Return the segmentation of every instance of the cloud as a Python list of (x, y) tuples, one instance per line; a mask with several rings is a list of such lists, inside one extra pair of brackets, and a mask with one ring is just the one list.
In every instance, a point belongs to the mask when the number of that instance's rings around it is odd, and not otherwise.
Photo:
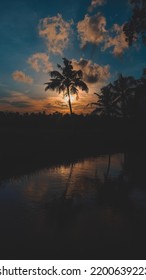
[(10, 91), (9, 94), (10, 95), (6, 97), (8, 98), (0, 98), (0, 107), (2, 107), (2, 110), (6, 110), (15, 111), (19, 109), (20, 109), (20, 111), (26, 110), (30, 109), (31, 110), (33, 106), (33, 101), (30, 97), (26, 96), (22, 93), (13, 91)]
[[(18, 111), (22, 113), (29, 112), (37, 112), (44, 111), (44, 110), (48, 113), (52, 113), (58, 111), (62, 112), (63, 113), (69, 112), (68, 105), (64, 99), (63, 99), (62, 95), (56, 94), (54, 92), (47, 94), (46, 98), (42, 99), (42, 96), (38, 97), (37, 99), (32, 96), (32, 91), (29, 95), (24, 92), (10, 90), (5, 92), (4, 93), (0, 98), (0, 111), (11, 111), (15, 112)], [(39, 92), (40, 94), (40, 90), (39, 88)]]
[(80, 113), (88, 113), (94, 111), (92, 110), (94, 109), (89, 106), (87, 108), (87, 104), (89, 104), (93, 102), (97, 102), (97, 96), (94, 95), (95, 92), (99, 92), (102, 87), (107, 83), (107, 81), (110, 77), (110, 66), (108, 65), (102, 66), (92, 62), (91, 60), (87, 60), (82, 58), (78, 61), (74, 59), (72, 61), (73, 66), (75, 70), (79, 70), (79, 69), (83, 71), (83, 78), (84, 82), (88, 85), (89, 90), (88, 94), (79, 90), (79, 102), (75, 101), (73, 105), (74, 105), (75, 112)]
[(110, 70), (109, 72), (110, 66), (108, 65), (102, 66), (92, 62), (91, 60), (86, 60), (82, 58), (78, 61), (74, 59), (72, 61), (74, 69), (77, 70), (81, 69), (83, 72), (83, 78), (85, 82), (90, 84), (94, 84), (98, 82), (102, 82), (108, 80), (110, 77)]
[(15, 81), (25, 83), (32, 84), (33, 83), (33, 79), (29, 76), (24, 73), (25, 72), (19, 71), (18, 70), (12, 73), (12, 77)]
[(10, 102), (6, 99), (0, 99), (0, 104), (10, 104)]
[(12, 101), (12, 102), (8, 100), (10, 99), (0, 99), (0, 104), (10, 105), (14, 107), (21, 108), (26, 108), (31, 106), (32, 105), (28, 102), (24, 101)]
[(28, 61), (27, 61), (36, 72), (40, 72), (40, 71), (44, 72), (48, 72), (53, 70), (53, 67), (51, 62), (49, 62), (49, 56), (45, 53), (36, 53), (34, 54), (30, 57), (28, 59)]
[(110, 48), (112, 48), (112, 54), (117, 57), (123, 55), (124, 51), (129, 47), (127, 40), (126, 42), (126, 37), (123, 31), (123, 25), (114, 24), (111, 29), (107, 30), (106, 27), (106, 18), (102, 15), (100, 13), (96, 13), (98, 14), (92, 16), (86, 15), (82, 21), (78, 22), (77, 27), (78, 32), (81, 42), (81, 47), (85, 47), (88, 43), (90, 43), (97, 46), (101, 44), (101, 50), (104, 51)]
[(104, 46), (103, 49), (104, 50), (108, 49), (106, 48), (112, 48), (113, 46), (113, 51), (111, 52), (115, 55), (113, 56), (119, 56), (123, 55), (124, 51), (129, 47), (128, 44), (127, 40), (126, 42), (126, 37), (123, 31), (123, 25), (114, 24), (112, 28), (111, 32), (115, 34), (115, 36), (108, 36)]
[(90, 17), (90, 16), (86, 14), (83, 20), (79, 22), (78, 21), (77, 28), (78, 32), (81, 42), (81, 47), (84, 47), (88, 44), (86, 43), (91, 43), (97, 45), (98, 45), (104, 42), (107, 31), (105, 27), (106, 27), (106, 18), (102, 15), (99, 13), (98, 13), (94, 15)]
[(68, 108), (68, 105), (66, 104), (62, 101), (57, 101), (54, 103), (55, 102), (45, 104), (44, 107), (44, 109), (50, 110), (53, 111), (51, 110), (56, 111), (60, 111), (60, 109)]
[(32, 98), (33, 97), (27, 95), (22, 92), (14, 91), (9, 91), (9, 96), (6, 97), (8, 98), (0, 98), (0, 110), (6, 111), (5, 110), (11, 111), (15, 111), (14, 112), (18, 110), (21, 112), (30, 112), (34, 111), (35, 112), (42, 111), (45, 103), (46, 105), (47, 100), (38, 99), (36, 100)]
[(32, 105), (30, 103), (26, 102), (18, 101), (14, 101), (16, 102), (10, 102), (9, 104), (12, 106), (19, 108), (23, 108), (32, 107)]
[(92, 12), (94, 8), (98, 7), (96, 6), (101, 6), (105, 4), (106, 2), (106, 0), (92, 0), (91, 4), (88, 9), (89, 12)]
[(62, 17), (62, 15), (58, 14), (57, 16), (51, 17), (47, 17), (40, 20), (39, 25), (39, 35), (44, 38), (45, 38), (48, 49), (48, 51), (53, 53), (62, 55), (64, 49), (67, 48), (69, 41), (69, 37), (71, 30), (71, 26), (73, 22), (74, 21), (66, 22)]

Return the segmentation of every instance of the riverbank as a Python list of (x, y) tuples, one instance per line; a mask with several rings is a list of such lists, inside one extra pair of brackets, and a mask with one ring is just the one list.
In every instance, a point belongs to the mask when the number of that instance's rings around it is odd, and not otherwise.
[(122, 120), (99, 120), (97, 119), (93, 121), (75, 122), (70, 118), (67, 124), (59, 122), (49, 126), (48, 123), (42, 122), (25, 123), (21, 121), (17, 122), (7, 122), (1, 124), (0, 133), (0, 179), (6, 179), (14, 176), (26, 174), (33, 172), (38, 169), (47, 167), (53, 165), (65, 163), (78, 160), (78, 159), (96, 155), (127, 151), (134, 151), (145, 150), (146, 139), (144, 131), (145, 129), (141, 121), (129, 120), (124, 121)]

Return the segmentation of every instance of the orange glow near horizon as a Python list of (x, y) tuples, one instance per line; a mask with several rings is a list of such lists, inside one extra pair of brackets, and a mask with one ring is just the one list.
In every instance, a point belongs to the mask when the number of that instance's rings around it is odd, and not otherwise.
[[(0, 104), (0, 111), (18, 112), (22, 113), (22, 114), (27, 112), (30, 113), (35, 112), (33, 113), (41, 112), (45, 111), (48, 114), (52, 114), (56, 112), (61, 112), (59, 113), (65, 114), (70, 113), (68, 104), (68, 100), (69, 100), (68, 96), (63, 97), (63, 95), (62, 94), (58, 94), (58, 92), (49, 91), (45, 94), (44, 89), (41, 84), (41, 86), (37, 86), (35, 89), (35, 93), (39, 96), (40, 91), (42, 94), (41, 93), (42, 98), (36, 98), (31, 96), (29, 90), (26, 95), (24, 92), (18, 91), (11, 91), (11, 96), (10, 96), (5, 99), (5, 103)], [(73, 113), (78, 114), (85, 114), (89, 113), (93, 111), (93, 108), (90, 106), (86, 106), (92, 102), (96, 102), (97, 97), (92, 93), (96, 89), (90, 88), (90, 89), (89, 93), (86, 93), (80, 90), (79, 91), (79, 97), (78, 101), (75, 94), (70, 96), (71, 100), (72, 107)]]
[[(74, 95), (70, 95), (70, 99), (72, 103), (74, 103), (76, 99), (76, 96)], [(64, 99), (65, 102), (68, 102), (69, 101), (69, 97), (67, 96), (65, 96)]]

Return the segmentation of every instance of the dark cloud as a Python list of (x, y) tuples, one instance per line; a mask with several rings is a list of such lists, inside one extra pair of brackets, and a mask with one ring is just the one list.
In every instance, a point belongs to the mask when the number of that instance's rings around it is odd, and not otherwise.
[(12, 101), (12, 102), (6, 99), (0, 99), (0, 104), (10, 105), (11, 106), (20, 108), (24, 108), (31, 107), (31, 104), (29, 102), (19, 101)]
[(52, 103), (48, 103), (42, 108), (47, 109), (52, 109), (50, 110), (54, 109), (52, 110), (57, 110), (61, 108), (66, 108), (69, 106), (62, 101), (57, 101), (56, 100), (55, 105), (51, 104)]
[(10, 104), (10, 102), (9, 101), (4, 99), (0, 99), (0, 104)]
[(104, 81), (109, 79), (110, 75), (110, 73), (109, 69), (110, 69), (109, 65), (102, 66), (95, 63), (94, 62), (93, 64), (91, 60), (82, 59), (82, 58), (78, 61), (73, 59), (72, 61), (73, 63), (74, 68), (78, 70), (81, 69), (83, 72), (83, 78), (85, 81), (86, 82), (90, 84), (95, 84), (95, 83)]
[(14, 102), (9, 102), (10, 105), (16, 107), (21, 108), (25, 108), (33, 106), (28, 102), (18, 101), (12, 101)]

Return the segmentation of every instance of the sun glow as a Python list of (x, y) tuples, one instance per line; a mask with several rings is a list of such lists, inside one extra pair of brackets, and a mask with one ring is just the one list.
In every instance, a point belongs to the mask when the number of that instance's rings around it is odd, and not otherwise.
[[(71, 103), (75, 102), (76, 98), (76, 96), (74, 95), (70, 95), (70, 97)], [(69, 97), (68, 96), (64, 96), (65, 103), (66, 102), (70, 101), (69, 100)]]

